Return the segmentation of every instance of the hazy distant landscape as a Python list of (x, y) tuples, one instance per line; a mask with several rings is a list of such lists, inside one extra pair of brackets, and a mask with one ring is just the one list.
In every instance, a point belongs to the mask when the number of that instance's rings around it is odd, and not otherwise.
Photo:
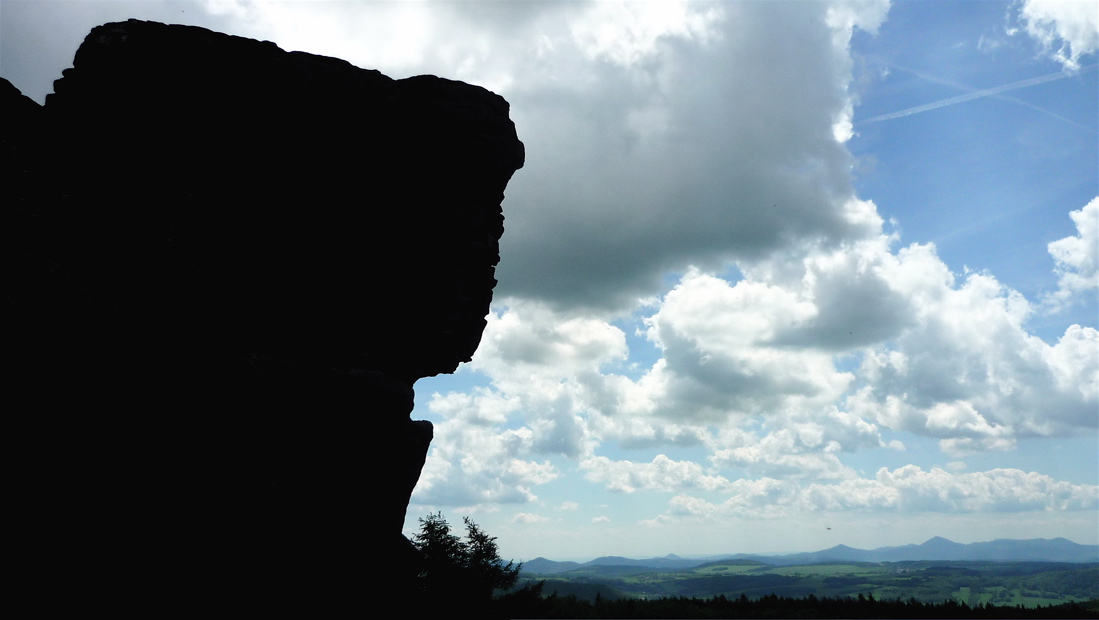
[(522, 573), (524, 580), (545, 581), (543, 595), (575, 596), (582, 600), (635, 598), (646, 599), (673, 597), (709, 598), (717, 596), (758, 598), (776, 594), (781, 597), (872, 597), (876, 599), (940, 603), (951, 600), (974, 607), (980, 605), (1038, 607), (1099, 599), (1099, 546), (1077, 544), (1065, 539), (1000, 540), (962, 545), (937, 536), (922, 544), (863, 550), (842, 545), (816, 552), (769, 556), (739, 554), (706, 558), (684, 558), (673, 555), (646, 559), (603, 557), (584, 563), (560, 562), (539, 558), (524, 563)]
[(1005, 539), (965, 544), (957, 543), (941, 537), (934, 537), (923, 543), (879, 548), (871, 550), (856, 549), (842, 544), (822, 551), (779, 555), (755, 554), (728, 554), (685, 559), (674, 554), (658, 558), (634, 559), (616, 556), (600, 557), (585, 563), (552, 561), (545, 558), (539, 558), (523, 563), (526, 570), (543, 573), (557, 573), (593, 565), (620, 565), (656, 568), (690, 568), (711, 562), (726, 560), (757, 560), (764, 563), (783, 566), (808, 564), (827, 561), (890, 562), (922, 560), (1031, 561), (1099, 563), (1099, 545), (1080, 545), (1064, 538), (1016, 540)]

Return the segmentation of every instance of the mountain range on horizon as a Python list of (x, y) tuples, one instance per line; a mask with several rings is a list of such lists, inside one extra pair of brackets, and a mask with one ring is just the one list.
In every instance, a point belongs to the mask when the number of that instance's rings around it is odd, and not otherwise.
[(646, 559), (634, 559), (617, 556), (604, 556), (585, 562), (559, 562), (540, 557), (523, 563), (522, 570), (529, 573), (549, 574), (596, 566), (620, 566), (661, 569), (687, 569), (713, 562), (734, 560), (775, 565), (800, 565), (831, 561), (870, 562), (935, 561), (1029, 561), (1082, 563), (1099, 562), (1099, 545), (1082, 545), (1064, 538), (1004, 539), (964, 544), (936, 536), (922, 543), (877, 548), (870, 550), (857, 549), (843, 544), (819, 551), (777, 555), (751, 554), (727, 554), (685, 559), (674, 554)]

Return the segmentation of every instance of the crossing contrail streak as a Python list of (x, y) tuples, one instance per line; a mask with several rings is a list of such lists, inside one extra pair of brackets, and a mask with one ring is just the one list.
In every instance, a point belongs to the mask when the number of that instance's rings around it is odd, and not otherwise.
[[(873, 117), (856, 122), (855, 126), (895, 119), (952, 105), (1013, 90), (1024, 88), (1069, 77), (1071, 75), (1063, 72), (1057, 72), (1046, 75), (1027, 79), (992, 88), (974, 91), (966, 94), (894, 112)], [(1077, 74), (1093, 70), (1097, 65), (1091, 65), (1081, 69)]]

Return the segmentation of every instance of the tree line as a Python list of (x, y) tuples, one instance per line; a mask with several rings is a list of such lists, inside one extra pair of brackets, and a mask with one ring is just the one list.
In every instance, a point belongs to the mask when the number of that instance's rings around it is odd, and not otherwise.
[(753, 599), (743, 595), (732, 599), (722, 595), (709, 598), (672, 597), (656, 599), (640, 599), (624, 598), (612, 600), (597, 599), (593, 602), (576, 598), (573, 594), (562, 598), (554, 595), (545, 598), (536, 615), (527, 615), (522, 617), (551, 618), (857, 618), (977, 618), (1099, 618), (1099, 601), (1091, 601), (1087, 604), (1068, 603), (1034, 608), (985, 604), (973, 606), (951, 600), (940, 603), (925, 603), (914, 600), (877, 600), (871, 595), (860, 594), (856, 597), (782, 597), (774, 594)]

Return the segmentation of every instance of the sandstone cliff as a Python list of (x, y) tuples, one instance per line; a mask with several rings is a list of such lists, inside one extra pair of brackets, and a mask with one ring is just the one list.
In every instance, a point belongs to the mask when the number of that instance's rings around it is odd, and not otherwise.
[[(337, 59), (281, 50), (276, 45), (189, 27), (130, 20), (93, 28), (42, 108), (0, 82), (0, 152), (13, 278), (8, 290), (14, 397), (25, 452), (20, 465), (35, 574), (96, 600), (117, 601), (139, 590), (160, 601), (225, 594), (274, 601), (315, 597), (360, 598), (369, 583), (400, 590), (414, 566), (400, 528), (431, 437), (430, 424), (410, 421), (413, 382), (468, 362), (479, 343), (495, 282), (505, 185), (525, 157), (503, 99), (485, 89), (432, 76), (396, 80)], [(389, 563), (384, 583), (369, 569)]]

